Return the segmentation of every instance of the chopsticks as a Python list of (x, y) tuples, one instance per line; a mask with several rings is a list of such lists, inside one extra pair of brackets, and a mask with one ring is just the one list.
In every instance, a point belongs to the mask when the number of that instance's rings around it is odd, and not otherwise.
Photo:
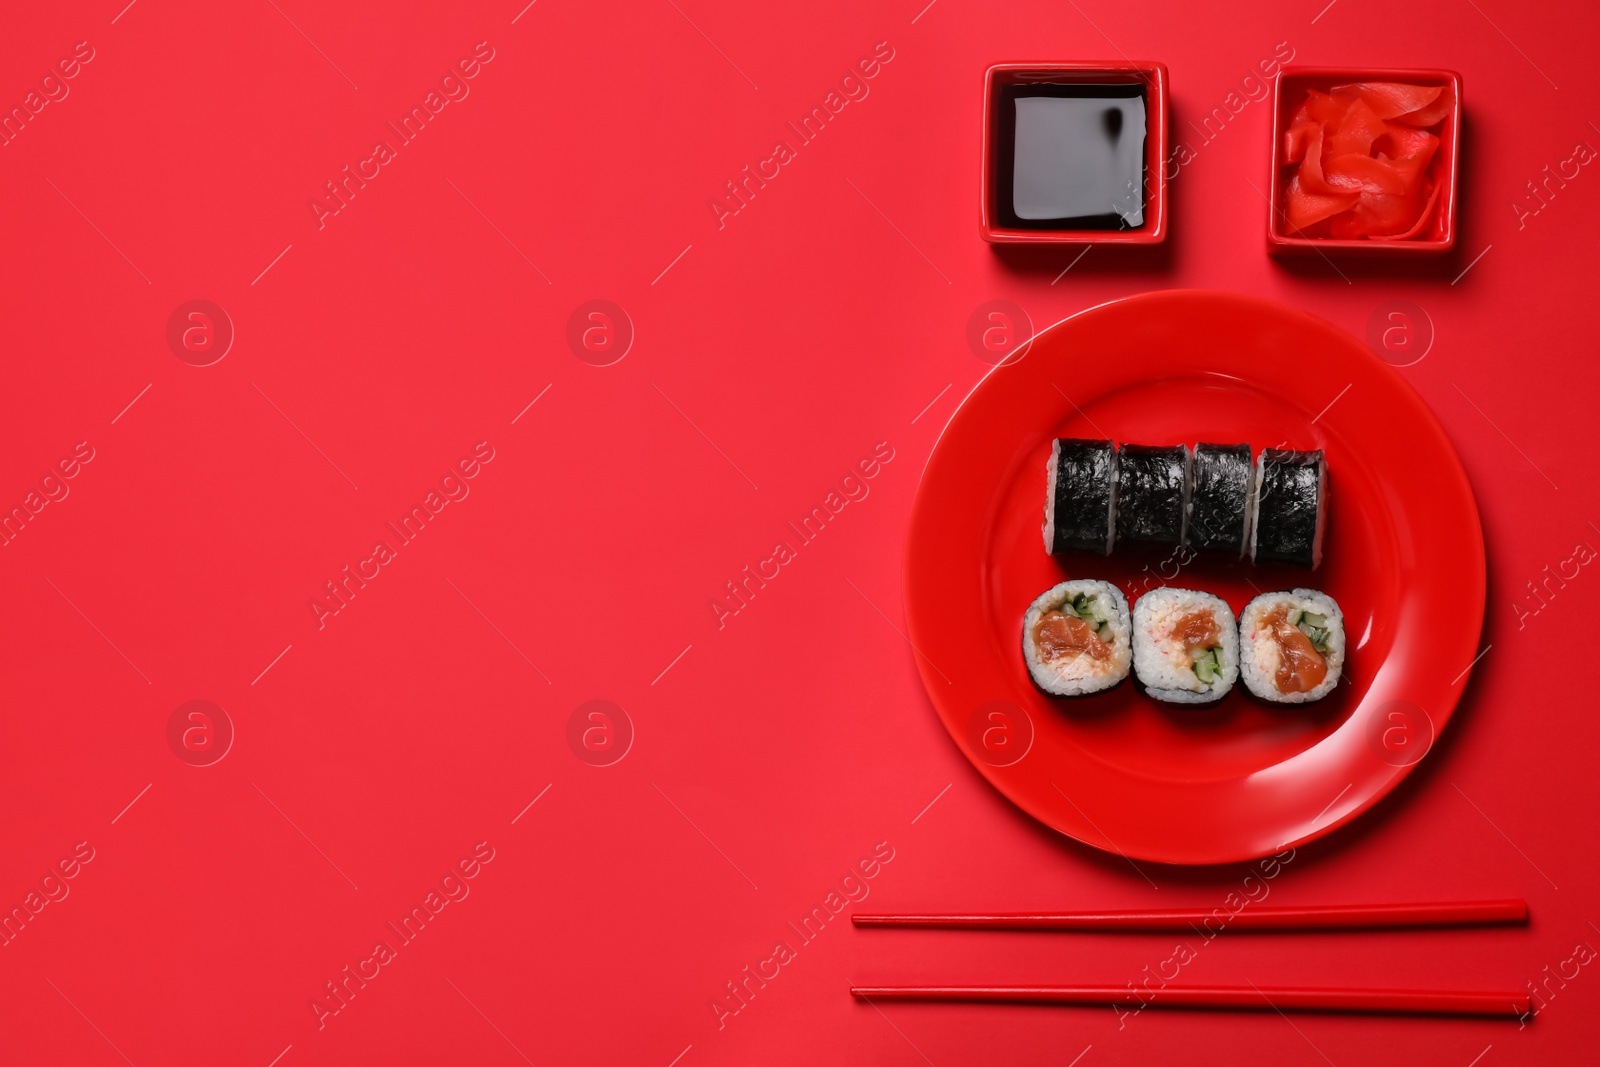
[(860, 999), (1027, 1003), (1034, 1004), (1158, 1006), (1247, 1010), (1320, 1011), (1384, 1014), (1452, 1014), (1520, 1017), (1527, 1014), (1531, 1006), (1527, 992), (1494, 992), (1317, 988), (1197, 987), (1166, 986), (1147, 1000), (1141, 1000), (1127, 987), (1085, 985), (1048, 985), (1040, 986), (851, 986), (851, 994)]
[(1203, 930), (1208, 921), (1229, 929), (1301, 930), (1522, 923), (1528, 920), (1528, 907), (1522, 899), (1495, 900), (1421, 903), (1250, 907), (1236, 911), (1195, 909), (975, 914), (853, 914), (852, 919), (857, 926), (911, 927), (1016, 930), (1140, 931)]
[[(1530, 1011), (1530, 996), (1524, 991), (1458, 991), (1282, 987), (1184, 987), (1164, 984), (1158, 992), (1103, 985), (851, 986), (851, 994), (860, 999), (874, 999), (1078, 1005), (1161, 1006), (1233, 1010), (1319, 1011), (1379, 1014), (1436, 1014), (1523, 1017)], [(1524, 899), (1474, 901), (1251, 907), (1236, 911), (1191, 909), (971, 914), (853, 914), (854, 925), (876, 927), (1108, 932), (1193, 931), (1204, 935), (1225, 929), (1316, 930), (1526, 923), (1529, 912)]]

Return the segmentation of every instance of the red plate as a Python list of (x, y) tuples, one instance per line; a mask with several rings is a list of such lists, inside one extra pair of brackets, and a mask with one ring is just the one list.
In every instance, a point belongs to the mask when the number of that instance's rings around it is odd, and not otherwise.
[[(991, 371), (954, 414), (927, 464), (914, 507), (906, 561), (906, 607), (921, 677), (939, 715), (963, 752), (1001, 792), (1035, 818), (1087, 844), (1133, 858), (1179, 864), (1215, 864), (1261, 857), (1324, 835), (1370, 808), (1408, 773), (1447, 724), (1478, 651), (1485, 597), (1485, 557), (1477, 508), (1459, 460), (1430, 410), (1396, 372), (1349, 335), (1305, 313), (1251, 298), (1199, 290), (1144, 294), (1088, 310), (1039, 334), (1021, 359)], [(1143, 590), (1167, 584), (1213, 591), (1239, 610), (1256, 592), (1310, 585), (1336, 598), (1345, 613), (1348, 647), (1345, 676), (1331, 696), (1314, 705), (1276, 706), (1254, 700), (1241, 685), (1211, 709), (1186, 709), (1146, 699), (1131, 678), (1109, 693), (1072, 700), (1045, 696), (1032, 687), (1020, 652), (1022, 613), (1039, 592), (1072, 576), (1115, 581), (1133, 601)], [(1045, 553), (1041, 532), (1049, 442), (1056, 436), (1104, 437), (1152, 446), (1203, 441), (1326, 450), (1329, 464), (1329, 521), (1323, 565), (1315, 572), (1119, 547), (1111, 558), (1080, 554), (1058, 561)]]

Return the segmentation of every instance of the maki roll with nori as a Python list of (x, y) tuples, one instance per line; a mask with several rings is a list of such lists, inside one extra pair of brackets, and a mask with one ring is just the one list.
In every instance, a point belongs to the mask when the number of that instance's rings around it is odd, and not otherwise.
[(1251, 449), (1249, 444), (1227, 445), (1200, 443), (1195, 446), (1193, 458), (1193, 479), (1188, 528), (1188, 544), (1195, 549), (1223, 552), (1242, 558), (1249, 549), (1255, 485)]
[(1118, 449), (1111, 441), (1062, 438), (1054, 441), (1047, 465), (1047, 492), (1043, 532), (1046, 551), (1054, 555), (1071, 549), (1110, 554), (1116, 533)]
[(1120, 451), (1117, 475), (1116, 540), (1183, 545), (1190, 497), (1191, 452), (1187, 446), (1157, 447), (1126, 445)]
[(1133, 611), (1133, 668), (1151, 698), (1168, 703), (1201, 704), (1221, 699), (1232, 687), (1239, 673), (1239, 645), (1236, 621), (1228, 603), (1213, 594), (1177, 588), (1158, 588), (1140, 597)]
[(1115, 585), (1098, 580), (1071, 580), (1057, 584), (1036, 598), (1024, 614), (1022, 640), (1024, 657), (1032, 682), (1045, 693), (1063, 696), (1085, 695), (1112, 688), (1127, 677), (1131, 665), (1130, 620), (1126, 598)]
[(1278, 449), (1263, 449), (1257, 465), (1255, 480), (1255, 515), (1251, 537), (1251, 557), (1254, 562), (1284, 562), (1315, 569), (1321, 562), (1326, 516), (1326, 494), (1327, 468), (1324, 453), (1320, 450), (1302, 452)]
[(1260, 699), (1279, 704), (1304, 703), (1320, 700), (1337, 686), (1345, 664), (1346, 638), (1342, 612), (1335, 600), (1320, 591), (1305, 588), (1262, 594), (1248, 604), (1239, 617), (1240, 675), (1249, 691)]

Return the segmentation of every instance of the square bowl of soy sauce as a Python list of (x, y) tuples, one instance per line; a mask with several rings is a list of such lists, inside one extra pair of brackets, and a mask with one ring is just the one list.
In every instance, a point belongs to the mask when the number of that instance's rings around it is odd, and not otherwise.
[(1167, 239), (1166, 159), (1168, 138), (1167, 69), (1155, 62), (998, 63), (986, 70), (984, 100), (981, 237), (994, 244), (1157, 244)]

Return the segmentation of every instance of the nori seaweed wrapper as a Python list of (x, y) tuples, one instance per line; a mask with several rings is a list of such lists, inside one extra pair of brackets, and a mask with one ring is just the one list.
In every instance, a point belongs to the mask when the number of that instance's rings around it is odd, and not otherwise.
[(1054, 539), (1049, 548), (1052, 555), (1073, 549), (1108, 554), (1111, 541), (1110, 514), (1115, 488), (1116, 448), (1111, 441), (1063, 438), (1057, 441), (1057, 472), (1054, 498), (1051, 502), (1054, 521)]
[(1218, 551), (1243, 557), (1248, 547), (1248, 521), (1254, 469), (1251, 446), (1247, 444), (1227, 445), (1200, 443), (1194, 449), (1192, 494), (1187, 543), (1196, 549)]
[(1183, 538), (1189, 471), (1187, 446), (1157, 447), (1124, 445), (1121, 450), (1118, 473), (1118, 494), (1117, 539), (1181, 545)]
[(1312, 569), (1318, 562), (1319, 535), (1322, 519), (1325, 458), (1321, 450), (1302, 452), (1266, 448), (1262, 454), (1255, 527), (1254, 561), (1259, 562), (1284, 562)]

